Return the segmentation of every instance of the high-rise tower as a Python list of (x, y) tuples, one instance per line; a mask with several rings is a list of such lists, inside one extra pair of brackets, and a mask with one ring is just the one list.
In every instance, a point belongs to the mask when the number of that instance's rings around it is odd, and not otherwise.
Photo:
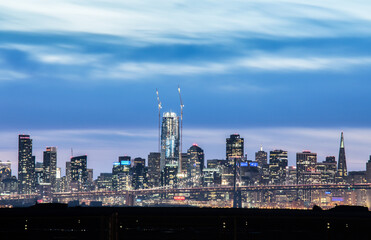
[(56, 178), (57, 162), (57, 151), (56, 147), (48, 147), (47, 146), (46, 151), (43, 152), (43, 182), (46, 183), (50, 183), (53, 190), (55, 187)]
[(203, 168), (204, 168), (204, 153), (203, 149), (198, 146), (197, 144), (193, 144), (188, 150), (187, 152), (188, 158), (187, 171), (187, 175), (189, 178), (193, 178), (197, 176), (201, 176)]
[(35, 158), (32, 157), (32, 140), (29, 135), (19, 135), (18, 156), (18, 192), (21, 194), (29, 194), (33, 192), (35, 187)]
[(347, 169), (345, 152), (344, 143), (344, 139), (343, 132), (341, 132), (340, 146), (338, 162), (337, 183), (338, 182), (343, 182), (345, 181), (347, 176), (348, 176)]
[(179, 123), (179, 119), (176, 114), (177, 113), (171, 112), (164, 112), (162, 120), (161, 143), (161, 151), (160, 168), (162, 172), (162, 185), (175, 185), (177, 181), (177, 177), (179, 162), (179, 147), (180, 141)]
[(160, 165), (162, 170), (166, 165), (178, 166), (179, 154), (179, 120), (175, 112), (165, 112), (163, 115), (162, 121), (161, 144), (161, 161)]
[(230, 165), (233, 165), (234, 163), (234, 158), (236, 158), (240, 159), (239, 162), (244, 155), (244, 138), (241, 138), (239, 134), (233, 134), (229, 136), (231, 137), (226, 139), (226, 158)]
[(81, 191), (86, 190), (86, 185), (88, 180), (87, 161), (87, 155), (81, 155), (83, 156), (79, 156), (71, 157), (70, 165), (71, 167), (71, 189)]

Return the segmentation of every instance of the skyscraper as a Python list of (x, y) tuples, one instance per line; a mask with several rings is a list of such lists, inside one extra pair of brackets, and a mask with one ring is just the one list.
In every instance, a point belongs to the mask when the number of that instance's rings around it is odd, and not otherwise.
[(236, 175), (236, 179), (239, 178), (240, 174), (240, 169), (239, 167), (244, 156), (244, 139), (240, 137), (240, 135), (236, 133), (229, 136), (231, 137), (226, 139), (226, 165), (223, 167), (222, 172), (222, 184), (232, 186), (234, 183), (235, 177), (235, 173)]
[(229, 164), (233, 165), (234, 159), (235, 158), (239, 158), (239, 159), (243, 158), (244, 154), (244, 138), (241, 138), (239, 134), (235, 133), (235, 134), (230, 135), (230, 138), (227, 138), (226, 141), (226, 159), (229, 163)]
[(4, 162), (0, 161), (0, 181), (4, 180), (5, 179), (11, 178), (11, 163), (10, 161)]
[(148, 169), (149, 168), (145, 167), (145, 159), (141, 158), (136, 158), (132, 161), (134, 161), (134, 163), (130, 170), (130, 172), (132, 183), (132, 188), (135, 189), (143, 189), (148, 187), (148, 179), (147, 177)]
[(366, 176), (366, 181), (367, 183), (371, 183), (371, 157), (370, 155), (368, 162), (366, 164), (366, 174), (365, 178)]
[(86, 185), (88, 180), (87, 161), (87, 155), (83, 155), (81, 156), (71, 157), (71, 189), (80, 191), (82, 190), (86, 190)]
[(161, 142), (161, 159), (160, 164), (162, 179), (162, 185), (172, 185), (176, 184), (177, 180), (177, 175), (179, 163), (179, 135), (180, 137), (179, 130), (179, 119), (176, 114), (177, 113), (171, 112), (164, 112), (162, 121)]
[(194, 178), (197, 176), (201, 176), (204, 166), (204, 153), (203, 149), (198, 146), (197, 144), (193, 144), (188, 150), (187, 153), (188, 157), (187, 176), (189, 178)]
[(337, 183), (338, 182), (344, 182), (346, 179), (348, 175), (346, 161), (345, 150), (344, 145), (344, 141), (343, 132), (341, 132), (340, 146), (338, 162)]
[(149, 186), (152, 187), (156, 187), (160, 186), (161, 181), (161, 177), (160, 158), (160, 153), (156, 152), (151, 152), (148, 156), (148, 178)]
[(263, 151), (263, 149), (261, 146), (260, 151), (259, 151), (255, 153), (255, 161), (258, 162), (258, 166), (261, 167), (262, 167), (262, 166), (267, 164), (267, 152)]
[(309, 184), (313, 183), (312, 175), (314, 175), (310, 173), (315, 173), (317, 161), (317, 153), (311, 153), (311, 151), (306, 150), (301, 153), (297, 153), (296, 156), (297, 177), (298, 184)]
[(21, 194), (29, 194), (33, 192), (35, 187), (35, 160), (32, 156), (32, 140), (29, 135), (19, 135), (18, 148), (18, 192)]
[(164, 112), (162, 121), (161, 142), (161, 170), (167, 165), (178, 166), (179, 154), (179, 120), (175, 112)]
[(46, 183), (50, 183), (52, 188), (52, 190), (54, 190), (56, 181), (57, 158), (57, 151), (56, 147), (48, 147), (47, 146), (46, 151), (43, 152), (43, 182)]
[(288, 156), (287, 151), (281, 150), (272, 150), (274, 151), (270, 151), (269, 174), (269, 179), (270, 184), (282, 184), (286, 179), (286, 168), (288, 165)]
[(131, 157), (129, 156), (119, 156), (119, 161), (113, 163), (112, 174), (112, 188), (115, 190), (119, 191), (124, 190), (128, 190), (131, 186), (130, 175), (131, 161)]

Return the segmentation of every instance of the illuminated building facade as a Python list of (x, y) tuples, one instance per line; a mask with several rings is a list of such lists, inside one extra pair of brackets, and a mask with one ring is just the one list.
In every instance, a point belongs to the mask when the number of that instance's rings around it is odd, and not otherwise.
[(226, 139), (226, 158), (228, 162), (229, 165), (233, 165), (234, 164), (234, 160), (235, 158), (239, 159), (240, 162), (244, 155), (244, 138), (241, 138), (239, 134), (233, 134), (229, 136), (231, 137)]
[(148, 156), (148, 183), (150, 187), (156, 187), (160, 186), (161, 182), (161, 175), (160, 160), (161, 158), (160, 153), (156, 152), (151, 152)]
[(131, 188), (130, 174), (131, 162), (131, 157), (129, 156), (120, 156), (118, 162), (114, 162), (113, 164), (112, 173), (112, 186), (113, 190), (119, 191), (123, 190), (127, 190)]
[(135, 189), (143, 189), (148, 188), (148, 178), (147, 180), (148, 169), (145, 165), (145, 159), (141, 158), (136, 158), (132, 161), (134, 162), (133, 166), (130, 170), (130, 173), (132, 181), (132, 188)]
[(6, 162), (0, 161), (0, 181), (5, 180), (3, 179), (7, 179), (11, 177), (11, 162), (9, 161)]
[(161, 154), (160, 165), (161, 171), (162, 185), (174, 185), (177, 181), (177, 176), (179, 164), (179, 147), (180, 141), (179, 123), (179, 119), (176, 114), (177, 113), (171, 112), (165, 112), (162, 119), (161, 142)]
[[(197, 176), (201, 176), (204, 168), (204, 153), (203, 149), (198, 146), (197, 144), (193, 144), (188, 150), (187, 153), (188, 157), (187, 172), (187, 177), (190, 178), (194, 179)], [(196, 184), (194, 181), (193, 185)]]
[(258, 167), (261, 168), (261, 166), (262, 166), (268, 163), (267, 161), (268, 159), (267, 152), (263, 151), (263, 149), (261, 146), (260, 151), (259, 151), (255, 153), (255, 160), (258, 164)]
[(366, 182), (371, 183), (371, 157), (370, 155), (368, 162), (366, 164), (366, 173), (365, 178), (366, 176)]
[(32, 157), (32, 140), (29, 135), (19, 135), (18, 142), (18, 192), (21, 194), (29, 194), (35, 191), (35, 158)]
[(52, 188), (52, 191), (55, 187), (56, 181), (57, 161), (57, 148), (55, 147), (47, 147), (45, 152), (44, 150), (43, 155), (43, 182), (46, 183), (50, 183)]
[(312, 182), (308, 178), (308, 176), (312, 176), (307, 172), (315, 172), (315, 170), (317, 162), (317, 153), (311, 153), (311, 151), (306, 150), (301, 153), (297, 153), (296, 156), (297, 177), (298, 184), (305, 184), (305, 182), (309, 181), (309, 183)]
[(337, 164), (334, 156), (327, 156), (325, 161), (320, 163), (317, 163), (316, 166), (316, 172), (320, 172), (321, 174), (321, 180), (320, 182), (324, 184), (328, 184), (335, 183), (335, 178), (337, 170)]
[(95, 183), (97, 190), (112, 190), (112, 173), (101, 173), (95, 181)]
[(86, 189), (86, 185), (88, 181), (87, 160), (87, 155), (83, 155), (81, 156), (71, 157), (71, 185), (71, 190), (74, 191), (85, 191)]
[(269, 166), (269, 183), (272, 184), (281, 184), (285, 181), (286, 177), (286, 168), (288, 165), (288, 155), (287, 151), (281, 150), (272, 150), (274, 151), (270, 151), (270, 154), (269, 159), (270, 157)]
[(344, 183), (345, 182), (348, 175), (347, 168), (345, 150), (344, 143), (344, 139), (343, 132), (341, 132), (340, 146), (338, 164), (338, 170), (336, 178), (336, 182), (340, 183)]

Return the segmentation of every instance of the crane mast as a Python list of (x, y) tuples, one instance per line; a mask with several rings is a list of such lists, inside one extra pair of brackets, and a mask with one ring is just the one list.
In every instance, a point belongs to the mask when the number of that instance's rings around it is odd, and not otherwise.
[(159, 113), (158, 111), (159, 116), (158, 127), (158, 152), (161, 153), (161, 131), (160, 133), (161, 125), (161, 113), (162, 105), (159, 97), (159, 93), (156, 87), (156, 92), (158, 105), (158, 109)]
[(182, 173), (182, 130), (183, 126), (182, 128), (183, 114), (183, 109), (184, 105), (183, 104), (181, 94), (180, 87), (178, 84), (178, 90), (180, 101), (181, 114), (180, 119), (180, 144), (179, 161), (179, 173)]

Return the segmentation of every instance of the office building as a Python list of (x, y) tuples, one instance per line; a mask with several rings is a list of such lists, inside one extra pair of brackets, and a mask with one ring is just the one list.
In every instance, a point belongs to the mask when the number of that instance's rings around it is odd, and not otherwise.
[(112, 173), (112, 186), (113, 190), (120, 191), (125, 190), (129, 190), (131, 187), (130, 169), (131, 167), (131, 157), (129, 156), (119, 156), (118, 162), (114, 162), (113, 164)]
[(259, 151), (255, 153), (255, 160), (258, 164), (259, 169), (260, 168), (264, 165), (268, 163), (267, 161), (268, 159), (267, 152), (263, 151), (263, 149), (261, 146), (260, 151)]
[(148, 156), (148, 183), (150, 187), (156, 187), (160, 186), (161, 182), (161, 173), (160, 162), (161, 156), (160, 158), (160, 153), (156, 152), (151, 152)]
[(365, 175), (366, 181), (367, 183), (371, 183), (371, 154), (368, 161), (366, 164), (366, 171)]
[(270, 151), (270, 154), (269, 159), (270, 157), (269, 166), (269, 183), (272, 184), (281, 184), (285, 182), (286, 178), (286, 168), (288, 165), (288, 155), (287, 151), (281, 150), (272, 150), (274, 151)]
[(148, 172), (148, 168), (145, 165), (145, 159), (141, 158), (136, 158), (132, 161), (134, 161), (134, 165), (130, 170), (130, 174), (132, 182), (132, 188), (135, 189), (143, 189), (148, 188), (148, 180), (147, 176)]
[(241, 138), (239, 134), (235, 133), (237, 134), (234, 134), (230, 135), (230, 138), (227, 138), (226, 141), (226, 160), (227, 160), (229, 165), (233, 165), (234, 163), (234, 159), (236, 158), (239, 160), (236, 162), (240, 162), (244, 155), (244, 138)]
[(29, 194), (35, 191), (35, 158), (32, 157), (32, 140), (29, 135), (19, 135), (18, 142), (18, 192), (21, 194)]
[(0, 161), (0, 181), (5, 180), (3, 179), (7, 179), (11, 177), (11, 162), (9, 161), (6, 162)]
[(43, 163), (41, 162), (35, 162), (35, 181), (36, 187), (43, 183), (44, 181), (44, 174)]
[(161, 140), (161, 158), (160, 163), (162, 183), (163, 185), (172, 184), (177, 182), (176, 178), (177, 178), (178, 169), (179, 165), (179, 146), (180, 142), (179, 123), (179, 119), (176, 114), (177, 113), (171, 112), (165, 112), (162, 119)]
[(48, 147), (47, 146), (46, 151), (43, 152), (43, 182), (46, 183), (50, 183), (51, 185), (52, 190), (54, 189), (56, 181), (57, 160), (57, 151), (56, 147)]
[(297, 177), (298, 184), (310, 184), (313, 182), (310, 178), (311, 175), (307, 173), (313, 172), (311, 173), (315, 172), (315, 170), (317, 162), (317, 153), (311, 153), (311, 151), (306, 150), (301, 153), (297, 153), (296, 156)]
[(97, 190), (109, 191), (112, 190), (112, 173), (101, 173), (97, 178), (95, 181), (95, 183)]
[(346, 157), (345, 153), (344, 140), (343, 132), (341, 132), (340, 147), (339, 151), (338, 166), (337, 174), (336, 178), (336, 182), (339, 183), (345, 183), (348, 175), (347, 170)]
[(330, 184), (335, 183), (335, 178), (337, 170), (337, 164), (334, 156), (327, 156), (325, 161), (316, 164), (316, 167), (315, 172), (317, 172), (321, 173), (321, 180), (320, 182), (324, 184)]
[(70, 183), (72, 192), (73, 191), (83, 191), (87, 190), (88, 177), (87, 162), (87, 155), (83, 155), (79, 156), (71, 157), (71, 171), (71, 183)]
[[(188, 150), (187, 153), (188, 157), (187, 172), (187, 177), (196, 180), (196, 177), (201, 177), (204, 166), (204, 153), (203, 149), (198, 146), (197, 144), (193, 144)], [(193, 182), (193, 185), (197, 183), (199, 183), (199, 181), (195, 182)]]

